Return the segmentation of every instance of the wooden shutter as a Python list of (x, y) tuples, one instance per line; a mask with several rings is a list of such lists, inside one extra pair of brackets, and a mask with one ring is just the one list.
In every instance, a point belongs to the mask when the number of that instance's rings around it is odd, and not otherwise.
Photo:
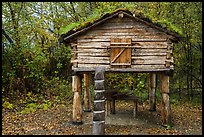
[(132, 42), (131, 38), (127, 38), (121, 39), (117, 38), (113, 38), (112, 40), (111, 38), (110, 49), (110, 63), (111, 67), (116, 68), (130, 68), (131, 66), (131, 44)]

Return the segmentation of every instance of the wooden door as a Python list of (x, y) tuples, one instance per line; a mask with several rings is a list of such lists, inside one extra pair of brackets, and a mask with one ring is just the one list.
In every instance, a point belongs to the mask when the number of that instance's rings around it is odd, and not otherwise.
[(131, 38), (127, 38), (121, 39), (117, 38), (113, 38), (112, 40), (111, 38), (110, 49), (110, 64), (112, 68), (130, 68), (131, 66), (131, 45), (132, 41)]

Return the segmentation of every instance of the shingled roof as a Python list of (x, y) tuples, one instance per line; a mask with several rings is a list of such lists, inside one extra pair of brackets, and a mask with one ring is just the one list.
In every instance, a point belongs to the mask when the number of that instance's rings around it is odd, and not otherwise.
[(93, 20), (82, 25), (80, 25), (70, 30), (66, 33), (61, 35), (60, 39), (58, 40), (61, 42), (66, 43), (70, 41), (75, 37), (84, 32), (92, 28), (93, 27), (102, 23), (109, 19), (113, 18), (114, 17), (119, 15), (117, 14), (123, 13), (124, 15), (134, 19), (138, 21), (140, 21), (154, 28), (166, 33), (167, 34), (172, 36), (172, 41), (177, 42), (180, 40), (181, 40), (182, 36), (178, 33), (171, 29), (166, 26), (167, 27), (163, 27), (161, 23), (158, 22), (154, 23), (153, 24), (152, 20), (144, 16), (145, 15), (141, 13), (135, 14), (133, 15), (129, 10), (123, 9), (118, 9), (112, 12), (113, 13), (108, 13), (104, 15), (100, 18), (95, 20)]

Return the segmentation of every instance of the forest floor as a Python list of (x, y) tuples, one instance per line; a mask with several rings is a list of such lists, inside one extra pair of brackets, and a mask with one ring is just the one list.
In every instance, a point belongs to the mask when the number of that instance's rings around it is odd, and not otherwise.
[[(121, 101), (116, 101), (116, 114), (110, 114), (106, 116), (105, 123), (105, 134), (108, 135), (159, 135), (165, 134), (182, 135), (202, 135), (202, 105), (193, 106), (186, 103), (181, 105), (175, 104), (171, 105), (173, 116), (173, 122), (174, 126), (170, 128), (166, 128), (161, 126), (160, 104), (157, 105), (157, 111), (151, 113), (148, 109), (148, 103), (138, 106), (138, 112), (135, 119), (133, 116), (133, 103), (129, 102)], [(93, 112), (83, 112), (83, 124), (77, 126), (71, 124), (72, 114), (72, 106), (68, 107), (61, 104), (46, 110), (39, 109), (32, 113), (26, 114), (19, 114), (14, 112), (3, 110), (2, 115), (2, 134), (5, 135), (85, 135), (92, 134), (92, 116)]]

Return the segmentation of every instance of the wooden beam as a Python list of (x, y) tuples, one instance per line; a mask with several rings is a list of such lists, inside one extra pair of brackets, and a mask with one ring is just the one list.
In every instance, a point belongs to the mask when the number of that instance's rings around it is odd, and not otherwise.
[(149, 88), (149, 103), (150, 109), (148, 110), (152, 111), (156, 111), (156, 93), (155, 95), (156, 89), (155, 91), (156, 85), (156, 73), (149, 73), (149, 85), (150, 83)]
[(91, 97), (90, 94), (90, 89), (89, 91), (90, 87), (90, 82), (89, 84), (90, 80), (90, 76), (89, 73), (84, 73), (84, 89), (85, 87), (84, 94), (84, 112), (91, 112), (91, 99), (90, 101)]
[(161, 73), (160, 76), (160, 91), (162, 96), (162, 100), (161, 104), (162, 108), (161, 109), (162, 125), (166, 127), (167, 126), (171, 126), (172, 124), (172, 115), (170, 103), (169, 94), (169, 76), (165, 75), (165, 73)]
[(82, 124), (82, 107), (81, 103), (80, 96), (82, 89), (82, 81), (80, 75), (74, 75), (76, 76), (72, 76), (72, 89), (74, 93), (73, 104), (73, 116), (72, 123), (75, 124)]
[[(151, 68), (147, 69), (133, 68), (121, 68), (123, 69), (119, 68), (106, 68), (105, 71), (108, 72), (120, 72), (125, 73), (134, 72), (143, 73), (156, 72), (169, 71), (171, 70), (171, 66), (170, 68)], [(94, 72), (96, 68), (97, 67), (80, 67), (78, 68), (73, 68), (73, 71), (78, 72)]]

